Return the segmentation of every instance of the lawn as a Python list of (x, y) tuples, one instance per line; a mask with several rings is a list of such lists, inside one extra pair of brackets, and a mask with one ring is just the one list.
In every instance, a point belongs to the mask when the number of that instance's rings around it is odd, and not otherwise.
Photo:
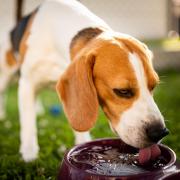
[[(44, 91), (39, 95), (45, 107), (45, 114), (38, 117), (38, 135), (40, 147), (40, 151), (39, 158), (35, 161), (31, 163), (24, 163), (18, 152), (19, 148), (19, 127), (17, 103), (17, 95), (16, 85), (12, 85), (7, 92), (7, 117), (4, 121), (0, 121), (0, 179), (56, 179), (57, 170), (62, 159), (65, 150), (73, 146), (73, 135), (62, 110), (58, 117), (49, 112), (51, 107), (59, 103), (57, 96), (53, 91)], [(172, 148), (176, 153), (179, 158), (180, 156), (180, 142), (179, 144), (180, 135), (180, 73), (171, 71), (167, 72), (163, 72), (159, 73), (162, 83), (155, 89), (155, 99), (161, 110), (166, 120), (167, 127), (170, 129), (170, 135), (162, 141), (162, 142)], [(114, 136), (108, 126), (107, 120), (101, 110), (96, 126), (92, 131), (92, 138), (110, 137)]]

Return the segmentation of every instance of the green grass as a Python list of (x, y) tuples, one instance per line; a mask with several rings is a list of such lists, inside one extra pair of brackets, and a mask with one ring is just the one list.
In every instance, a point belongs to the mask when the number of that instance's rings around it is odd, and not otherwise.
[[(16, 86), (12, 85), (7, 92), (7, 117), (4, 121), (0, 121), (0, 179), (56, 179), (57, 170), (62, 159), (64, 152), (64, 147), (69, 148), (73, 146), (73, 134), (68, 124), (63, 112), (58, 116), (52, 116), (49, 112), (49, 108), (54, 104), (58, 104), (59, 102), (57, 96), (54, 92), (48, 91), (43, 91), (40, 96), (42, 100), (45, 107), (46, 111), (44, 115), (39, 117), (37, 122), (38, 126), (38, 135), (40, 147), (40, 151), (39, 158), (35, 161), (31, 163), (24, 163), (19, 154), (19, 127), (17, 103), (17, 93)], [(179, 158), (180, 156), (180, 145), (179, 141), (180, 137), (180, 73), (170, 71), (172, 72), (165, 72), (159, 73), (161, 78), (162, 82), (155, 90), (155, 99), (167, 121), (165, 122), (172, 133), (162, 142), (171, 147), (176, 153)], [(108, 125), (107, 120), (102, 112), (100, 111), (98, 120), (96, 126), (92, 131), (92, 138), (110, 137), (114, 136), (110, 129)]]
[(180, 38), (178, 37), (173, 37), (175, 38), (171, 37), (173, 38), (159, 39), (146, 39), (142, 40), (144, 43), (148, 45), (148, 47), (150, 47), (152, 49), (156, 50), (160, 49), (158, 50), (168, 51), (172, 51), (176, 52), (180, 50)]

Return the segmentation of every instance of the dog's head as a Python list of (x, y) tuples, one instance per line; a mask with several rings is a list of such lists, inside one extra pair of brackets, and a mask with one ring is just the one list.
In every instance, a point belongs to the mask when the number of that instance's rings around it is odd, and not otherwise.
[(60, 95), (64, 108), (65, 112), (70, 123), (73, 128), (78, 131), (87, 131), (95, 124), (97, 117), (99, 103), (107, 116), (111, 127), (120, 137), (126, 143), (138, 148), (142, 148), (160, 140), (165, 134), (165, 127), (164, 120), (156, 104), (153, 99), (153, 89), (158, 84), (159, 80), (158, 76), (154, 70), (152, 64), (152, 54), (145, 45), (133, 38), (119, 35), (111, 35), (104, 33), (103, 34), (91, 41), (75, 58), (66, 71), (61, 77), (57, 85), (57, 91)]

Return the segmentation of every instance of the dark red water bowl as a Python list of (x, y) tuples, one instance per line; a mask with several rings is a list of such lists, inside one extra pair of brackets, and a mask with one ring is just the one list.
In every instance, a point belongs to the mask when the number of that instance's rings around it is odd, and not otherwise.
[(176, 165), (176, 157), (175, 153), (171, 149), (164, 145), (159, 145), (160, 149), (161, 149), (162, 155), (167, 161), (165, 162), (167, 162), (164, 166), (157, 169), (154, 169), (147, 172), (143, 172), (122, 176), (107, 175), (97, 174), (93, 172), (88, 172), (85, 170), (77, 166), (71, 162), (70, 157), (73, 153), (81, 150), (82, 149), (91, 147), (96, 146), (111, 146), (114, 148), (119, 148), (122, 152), (123, 153), (137, 153), (138, 151), (137, 149), (130, 146), (126, 144), (119, 139), (101, 139), (97, 140), (82, 144), (76, 146), (69, 151), (64, 156), (58, 176), (58, 180), (112, 180), (137, 179), (139, 180), (144, 179), (149, 180), (153, 180), (165, 177), (169, 174), (175, 173), (178, 169)]
[(162, 180), (180, 180), (180, 171), (176, 172), (175, 172), (171, 174), (169, 174), (162, 178)]

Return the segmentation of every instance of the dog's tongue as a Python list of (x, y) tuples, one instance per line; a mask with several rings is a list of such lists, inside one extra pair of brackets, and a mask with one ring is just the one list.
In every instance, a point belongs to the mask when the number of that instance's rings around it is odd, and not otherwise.
[(147, 163), (148, 161), (153, 160), (161, 154), (161, 151), (157, 144), (155, 144), (151, 146), (146, 148), (142, 149), (139, 150), (139, 157), (138, 159), (140, 164), (142, 165)]

